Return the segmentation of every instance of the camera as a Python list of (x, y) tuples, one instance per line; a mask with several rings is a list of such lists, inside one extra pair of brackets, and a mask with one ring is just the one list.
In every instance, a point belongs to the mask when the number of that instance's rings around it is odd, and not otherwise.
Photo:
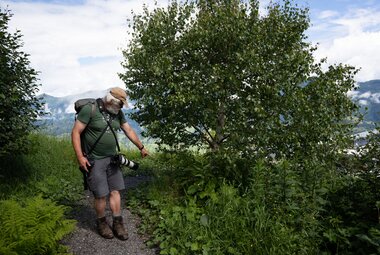
[(87, 158), (89, 162), (90, 166), (87, 166), (87, 171), (81, 167), (79, 167), (80, 171), (82, 172), (83, 178), (83, 186), (84, 190), (88, 190), (89, 188), (88, 181), (87, 179), (95, 163), (95, 160), (91, 158)]
[(117, 154), (111, 158), (111, 164), (123, 166), (127, 166), (129, 168), (133, 170), (137, 170), (139, 168), (139, 164), (130, 160), (129, 160), (122, 154)]

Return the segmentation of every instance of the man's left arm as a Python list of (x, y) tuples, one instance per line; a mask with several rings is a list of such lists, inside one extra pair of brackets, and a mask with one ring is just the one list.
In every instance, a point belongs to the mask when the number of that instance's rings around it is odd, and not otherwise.
[(121, 128), (125, 134), (132, 143), (136, 145), (136, 146), (140, 151), (142, 157), (144, 158), (144, 157), (149, 155), (148, 152), (138, 137), (136, 133), (127, 122), (126, 122), (121, 125)]

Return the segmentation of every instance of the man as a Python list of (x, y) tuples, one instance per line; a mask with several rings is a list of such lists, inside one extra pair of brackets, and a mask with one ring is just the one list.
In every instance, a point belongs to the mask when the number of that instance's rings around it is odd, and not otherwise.
[[(107, 125), (106, 118), (110, 123), (114, 131), (121, 128), (130, 141), (134, 143), (140, 151), (143, 158), (149, 154), (139, 139), (135, 132), (126, 121), (124, 114), (120, 112), (123, 105), (127, 105), (127, 95), (125, 91), (120, 88), (115, 87), (110, 90), (102, 100), (104, 110), (102, 115), (98, 107), (93, 108), (91, 104), (85, 105), (79, 112), (72, 131), (72, 143), (81, 169), (87, 172), (87, 180), (89, 188), (93, 192), (95, 199), (95, 209), (97, 217), (97, 229), (100, 235), (105, 238), (113, 238), (115, 236), (122, 240), (128, 240), (128, 234), (123, 225), (123, 219), (121, 215), (121, 200), (119, 191), (125, 189), (124, 181), (119, 164), (111, 164), (112, 157), (117, 154), (116, 147), (116, 140), (112, 132), (109, 127), (95, 146), (89, 155), (85, 155), (93, 145)], [(105, 218), (106, 199), (108, 195), (110, 206), (113, 216), (113, 222), (112, 231)], [(86, 131), (82, 134), (85, 129)]]

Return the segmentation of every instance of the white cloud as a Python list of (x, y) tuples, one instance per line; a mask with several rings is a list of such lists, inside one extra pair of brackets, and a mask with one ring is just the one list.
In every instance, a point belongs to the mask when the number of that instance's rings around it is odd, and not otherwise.
[[(40, 73), (41, 92), (59, 96), (91, 90), (105, 89), (114, 86), (124, 86), (117, 73), (123, 71), (121, 66), (122, 56), (121, 50), (125, 48), (128, 39), (127, 32), (127, 18), (131, 18), (131, 11), (141, 13), (144, 2), (151, 8), (155, 5), (153, 0), (144, 1), (134, 0), (125, 1), (121, 0), (87, 0), (83, 5), (75, 5), (53, 4), (38, 2), (14, 2), (5, 0), (0, 3), (0, 7), (10, 9), (13, 14), (10, 23), (10, 33), (18, 29), (22, 31), (24, 46), (23, 50), (30, 54), (31, 66)], [(159, 6), (165, 5), (168, 1), (160, 1)], [(85, 64), (82, 59), (89, 60)], [(99, 58), (103, 61), (95, 61)]]
[(380, 93), (373, 93), (373, 94), (369, 91), (365, 92), (360, 94), (359, 91), (350, 91), (346, 94), (354, 100), (357, 99), (359, 104), (363, 105), (367, 105), (370, 103), (368, 102), (378, 103), (376, 104), (380, 103)]
[[(380, 31), (380, 10), (375, 8), (371, 9), (353, 9), (343, 16), (339, 17), (333, 16), (326, 21), (320, 22), (316, 26), (311, 28), (311, 32), (319, 42), (319, 46), (315, 56), (319, 59), (327, 57), (329, 64), (342, 63), (352, 65), (361, 69), (356, 77), (356, 81), (365, 81), (380, 78), (380, 69), (378, 64), (380, 61)], [(324, 36), (320, 36), (321, 32)]]
[(318, 18), (323, 19), (334, 17), (338, 15), (339, 15), (339, 13), (335, 11), (329, 10), (324, 10), (326, 11), (322, 11), (319, 15)]
[(261, 0), (259, 6), (259, 13), (261, 16), (265, 16), (269, 13), (268, 12), (267, 8), (271, 2), (271, 0)]
[(349, 91), (347, 92), (347, 96), (354, 98), (355, 98), (360, 94), (358, 93), (360, 92), (356, 91), (352, 90), (354, 91)]
[(71, 103), (70, 105), (68, 105), (64, 112), (68, 114), (73, 113), (75, 113), (75, 109), (73, 107)]
[(371, 96), (373, 97), (371, 98), (373, 102), (379, 104), (380, 102), (380, 93), (375, 93)]
[(366, 92), (360, 95), (359, 96), (358, 98), (370, 98), (371, 96), (371, 92)]

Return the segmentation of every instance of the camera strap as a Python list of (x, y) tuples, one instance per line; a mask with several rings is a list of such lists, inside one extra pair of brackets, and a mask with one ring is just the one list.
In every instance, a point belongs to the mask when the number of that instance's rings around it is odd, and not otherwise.
[(108, 126), (106, 126), (103, 130), (102, 132), (97, 139), (88, 152), (88, 153), (85, 154), (90, 155), (92, 151), (93, 151), (97, 144), (99, 142), (101, 138), (104, 134), (108, 128)]
[[(107, 124), (108, 127), (105, 128), (107, 129), (109, 127), (114, 136), (118, 150), (118, 152), (120, 152), (120, 148), (116, 134), (111, 125), (110, 121), (111, 119), (111, 123), (115, 117), (115, 116), (110, 115), (110, 119), (109, 117), (108, 119), (105, 113), (104, 106), (104, 102), (99, 98), (96, 100), (99, 107), (99, 110)], [(119, 114), (118, 112), (118, 114), (117, 117)]]
[(102, 114), (104, 118), (107, 123), (108, 126), (112, 132), (114, 136), (118, 150), (119, 153), (120, 151), (120, 149), (117, 137), (114, 130), (113, 129), (110, 122), (109, 121), (106, 117), (103, 111)]

